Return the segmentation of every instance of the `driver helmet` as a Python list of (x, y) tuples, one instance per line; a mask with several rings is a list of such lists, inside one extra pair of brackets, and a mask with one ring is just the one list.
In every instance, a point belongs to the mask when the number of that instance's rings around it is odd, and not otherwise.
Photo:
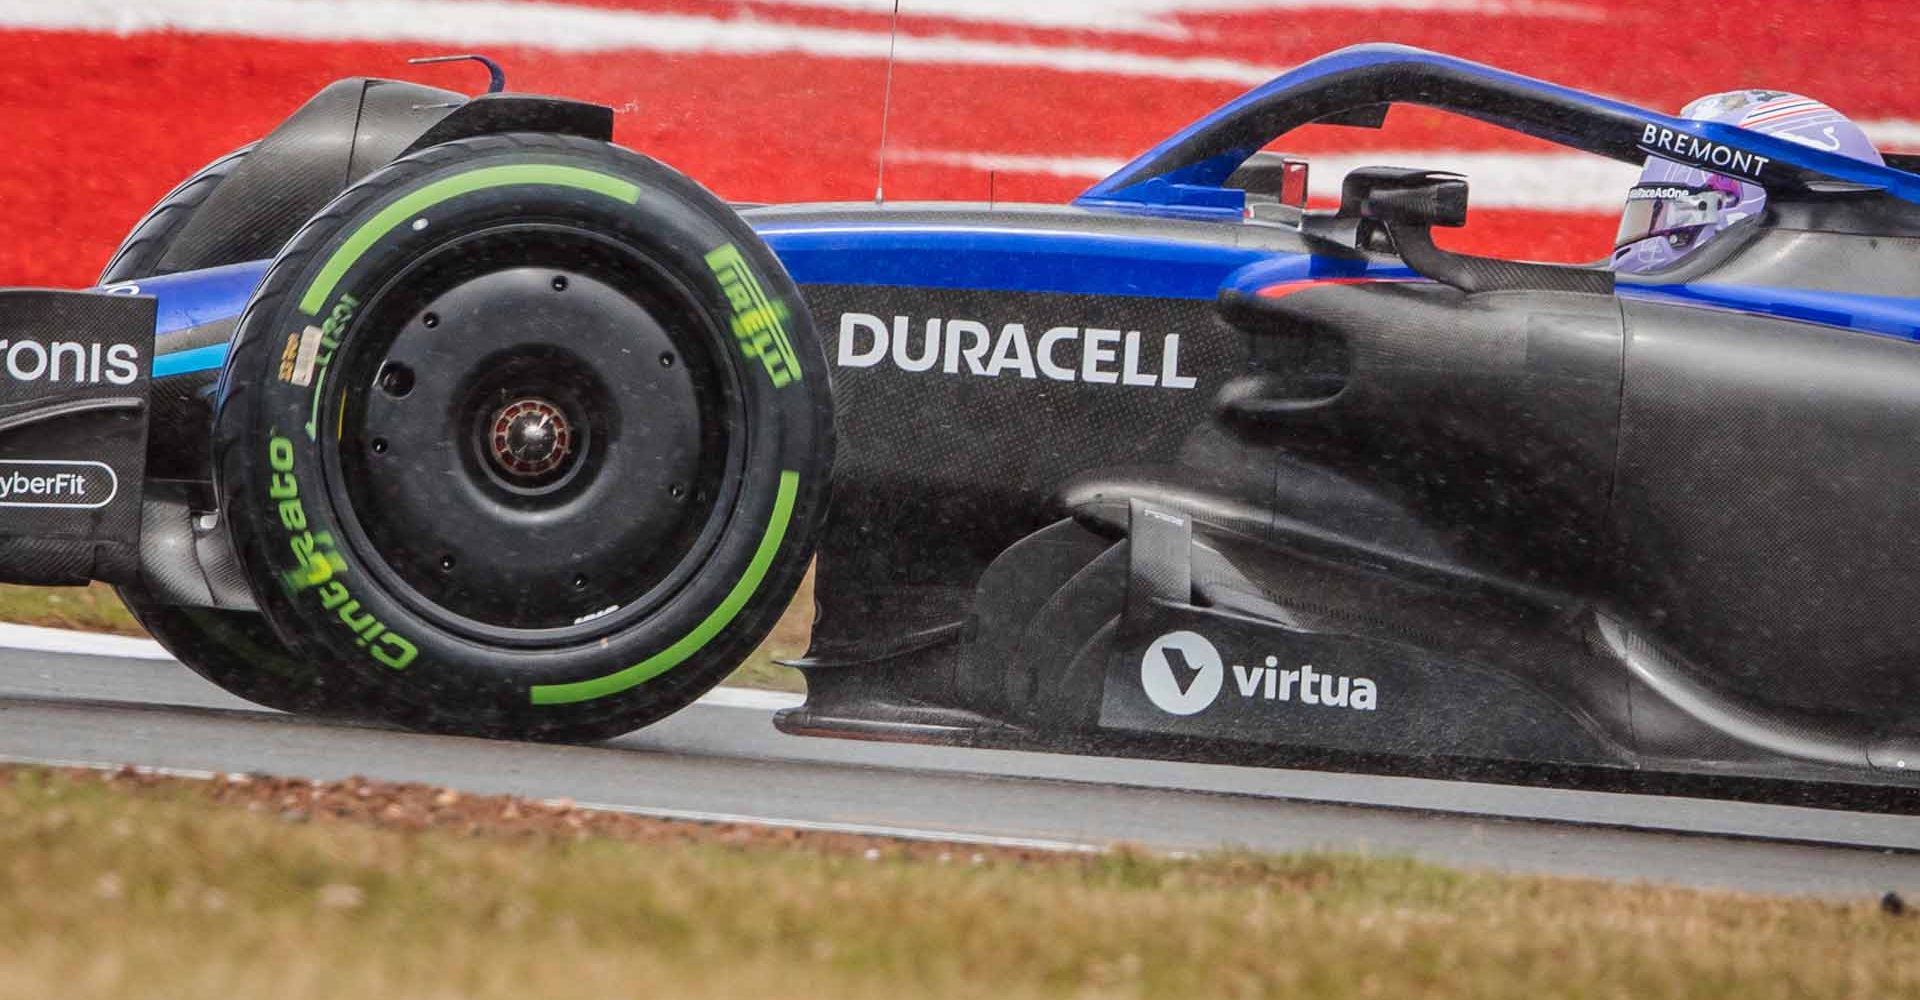
[[(1766, 191), (1758, 185), (1655, 156), (1648, 159), (1637, 184), (1630, 190), (1613, 254), (1613, 268), (1626, 273), (1649, 273), (1668, 269), (1697, 252), (1718, 233), (1764, 210)], [(1707, 96), (1690, 103), (1680, 114), (1685, 119), (1732, 124), (1782, 139), (1878, 165), (1885, 162), (1865, 133), (1846, 117), (1825, 104), (1799, 95), (1775, 90), (1739, 90)]]

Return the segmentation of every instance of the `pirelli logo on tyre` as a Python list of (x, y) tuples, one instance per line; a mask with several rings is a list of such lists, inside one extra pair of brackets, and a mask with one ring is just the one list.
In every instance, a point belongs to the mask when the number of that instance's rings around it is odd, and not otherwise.
[(419, 655), (414, 643), (392, 630), (372, 612), (364, 609), (348, 583), (348, 564), (339, 552), (331, 532), (312, 529), (295, 469), (293, 441), (274, 432), (269, 438), (268, 459), (271, 474), (267, 491), (286, 536), (294, 567), (279, 574), (281, 586), (298, 600), (309, 594), (332, 617), (334, 625), (346, 629), (356, 637), (356, 645), (378, 664), (396, 671), (405, 670)]
[(732, 309), (731, 329), (744, 355), (761, 362), (775, 389), (781, 388), (801, 378), (800, 367), (786, 328), (790, 313), (784, 304), (767, 298), (759, 281), (736, 245), (728, 244), (707, 253), (706, 262), (720, 283)]

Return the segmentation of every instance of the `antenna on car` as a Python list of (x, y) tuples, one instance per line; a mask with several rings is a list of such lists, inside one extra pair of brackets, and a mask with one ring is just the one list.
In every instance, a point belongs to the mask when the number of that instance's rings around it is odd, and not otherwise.
[(461, 61), (475, 61), (485, 67), (489, 74), (489, 85), (487, 93), (499, 93), (505, 90), (506, 76), (504, 69), (495, 61), (483, 55), (475, 54), (457, 54), (438, 56), (409, 58), (408, 63), (414, 65), (434, 64)]
[(890, 121), (891, 95), (897, 44), (900, 4), (900, 0), (894, 0), (890, 30), (889, 51), (883, 97), (883, 113), (878, 154), (878, 171), (875, 200), (876, 205), (884, 204), (884, 185), (888, 132)]

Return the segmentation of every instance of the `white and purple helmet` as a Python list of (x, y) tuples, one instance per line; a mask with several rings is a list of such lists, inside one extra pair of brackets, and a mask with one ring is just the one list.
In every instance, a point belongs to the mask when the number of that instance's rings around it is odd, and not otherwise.
[[(1649, 157), (1637, 184), (1631, 189), (1616, 241), (1612, 264), (1617, 271), (1648, 274), (1670, 268), (1697, 251), (1720, 232), (1763, 211), (1767, 196), (1760, 186), (1662, 158)], [(1880, 165), (1884, 160), (1863, 131), (1843, 115), (1823, 103), (1791, 93), (1769, 90), (1741, 90), (1707, 96), (1690, 103), (1681, 113), (1682, 118), (1731, 124), (1817, 149)]]

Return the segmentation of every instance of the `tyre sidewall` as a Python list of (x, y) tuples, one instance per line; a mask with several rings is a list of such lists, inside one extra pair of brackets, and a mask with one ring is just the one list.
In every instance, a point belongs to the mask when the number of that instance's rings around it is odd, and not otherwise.
[[(530, 716), (574, 729), (595, 719), (638, 723), (677, 707), (713, 685), (764, 636), (798, 582), (818, 527), (831, 452), (825, 359), (792, 281), (750, 228), (712, 194), (656, 161), (596, 144), (507, 139), (454, 144), (399, 161), (348, 192), (290, 243), (243, 318), (222, 384), (216, 435), (220, 488), (261, 606), (296, 648), (345, 661), (406, 703), (458, 716), (458, 729), (527, 731)], [(383, 587), (353, 544), (327, 483), (340, 467), (323, 453), (343, 387), (325, 379), (325, 371), (341, 371), (363, 333), (353, 322), (389, 280), (431, 248), (505, 215), (597, 221), (600, 232), (638, 249), (690, 293), (713, 326), (713, 358), (729, 370), (742, 445), (739, 486), (724, 530), (691, 578), (648, 616), (623, 628), (565, 648), (503, 649), (436, 627)], [(333, 347), (307, 387), (293, 384), (283, 363), (290, 338), (330, 321)], [(736, 337), (734, 322), (773, 309), (787, 335), (787, 350), (754, 350)]]

